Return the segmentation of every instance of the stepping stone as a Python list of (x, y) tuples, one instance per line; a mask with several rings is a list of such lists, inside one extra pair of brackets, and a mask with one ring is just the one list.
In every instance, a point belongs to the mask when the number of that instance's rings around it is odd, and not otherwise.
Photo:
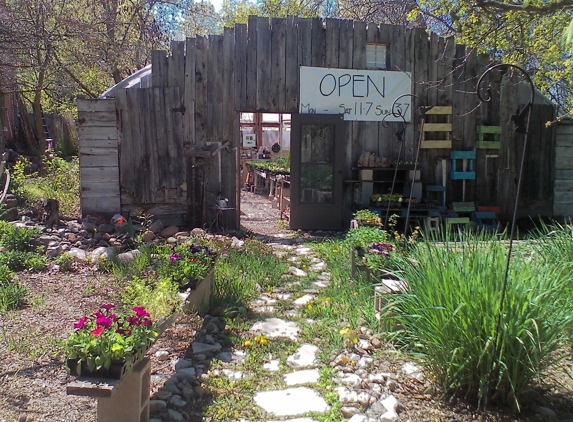
[(300, 269), (293, 266), (290, 266), (288, 270), (290, 274), (291, 274), (297, 277), (303, 277), (307, 276), (307, 273), (304, 271)]
[(286, 301), (290, 299), (292, 295), (291, 293), (278, 293), (273, 296), (275, 296), (277, 300)]
[(321, 271), (327, 268), (327, 264), (323, 262), (322, 262), (315, 264), (311, 265), (309, 269), (312, 271), (316, 272)]
[(280, 366), (280, 360), (278, 359), (274, 360), (272, 360), (268, 362), (263, 364), (263, 369), (273, 372), (281, 370), (280, 369), (279, 364)]
[(285, 383), (289, 386), (304, 384), (313, 383), (317, 383), (320, 377), (319, 369), (311, 369), (298, 371), (284, 375)]
[(325, 280), (319, 280), (312, 283), (313, 285), (319, 288), (325, 288), (329, 286), (330, 284), (330, 282)]
[(275, 312), (275, 308), (272, 306), (259, 306), (261, 307), (256, 307), (252, 309), (253, 312), (257, 314), (271, 314)]
[(312, 412), (323, 413), (329, 410), (330, 408), (324, 399), (320, 396), (316, 390), (306, 387), (296, 387), (283, 390), (260, 392), (256, 393), (254, 397), (255, 403), (269, 413), (279, 416), (294, 416)]
[(316, 296), (311, 294), (307, 294), (297, 299), (293, 302), (295, 306), (299, 306), (298, 307), (307, 305), (310, 302), (316, 298)]
[(297, 418), (295, 419), (291, 419), (278, 421), (272, 420), (274, 421), (266, 421), (269, 422), (319, 422), (314, 419), (310, 418)]
[(295, 353), (287, 358), (287, 362), (290, 366), (295, 367), (306, 367), (314, 365), (316, 360), (316, 355), (319, 350), (317, 346), (310, 344), (304, 344), (299, 347)]
[(255, 333), (260, 333), (264, 334), (269, 338), (285, 337), (290, 339), (295, 342), (298, 338), (299, 327), (297, 323), (290, 321), (286, 321), (279, 318), (270, 318), (256, 323), (255, 323), (249, 331)]
[(317, 278), (320, 280), (330, 281), (331, 277), (331, 274), (328, 272), (322, 272)]
[(296, 249), (295, 248), (295, 253), (299, 255), (306, 255), (310, 254), (311, 250), (311, 248), (305, 247), (300, 247)]
[(256, 307), (268, 305), (274, 305), (276, 304), (278, 300), (271, 297), (267, 295), (261, 295), (260, 297), (250, 302), (251, 307)]

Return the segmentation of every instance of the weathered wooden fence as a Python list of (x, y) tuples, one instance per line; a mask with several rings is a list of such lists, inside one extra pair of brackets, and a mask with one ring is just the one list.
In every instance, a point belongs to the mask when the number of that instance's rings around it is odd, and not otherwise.
[[(238, 204), (238, 184), (239, 112), (264, 112), (297, 113), (299, 106), (299, 66), (351, 69), (366, 69), (366, 44), (385, 44), (387, 48), (387, 70), (411, 72), (413, 93), (419, 98), (415, 106), (452, 106), (450, 148), (424, 147), (420, 155), (421, 178), (428, 183), (440, 183), (444, 163), (448, 166), (445, 172), (449, 174), (450, 150), (475, 150), (478, 137), (477, 126), (502, 126), (500, 149), (477, 149), (476, 179), (465, 184), (465, 198), (484, 205), (501, 205), (507, 217), (506, 205), (514, 187), (518, 162), (516, 157), (521, 135), (514, 134), (508, 122), (518, 106), (518, 95), (510, 95), (507, 88), (502, 89), (501, 76), (490, 76), (492, 101), (481, 105), (475, 93), (477, 79), (490, 63), (489, 59), (455, 43), (452, 38), (441, 38), (423, 30), (337, 19), (268, 18), (250, 17), (247, 25), (239, 24), (224, 30), (224, 34), (192, 38), (172, 44), (171, 54), (157, 50), (152, 54), (152, 88), (119, 89), (115, 92), (117, 116), (112, 117), (118, 128), (118, 149), (122, 213), (139, 209), (180, 218), (194, 225), (207, 223), (213, 197), (220, 194), (230, 199), (231, 207)], [(545, 130), (545, 123), (553, 112), (550, 106), (535, 106), (532, 122), (536, 155), (531, 158), (525, 177), (524, 203), (545, 214), (551, 213), (551, 130)], [(401, 123), (347, 121), (346, 126), (345, 177), (350, 179), (353, 166), (364, 149), (393, 160), (397, 158), (399, 146), (395, 135), (402, 127)], [(406, 129), (405, 153), (400, 159), (413, 161), (419, 137), (419, 116)], [(447, 202), (462, 200), (462, 184), (458, 181), (448, 182)], [(114, 212), (105, 204), (82, 200), (83, 212)], [(354, 189), (349, 183), (345, 188), (345, 216), (350, 217)], [(230, 225), (239, 224), (237, 211)], [(535, 165), (541, 155), (544, 165)], [(80, 141), (80, 153), (85, 156), (82, 145)], [(109, 144), (112, 138), (102, 137)]]

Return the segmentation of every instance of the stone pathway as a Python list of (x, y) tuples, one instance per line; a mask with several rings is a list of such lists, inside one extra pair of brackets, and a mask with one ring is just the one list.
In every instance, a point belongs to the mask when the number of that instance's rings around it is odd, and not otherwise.
[[(331, 408), (316, 386), (319, 381), (322, 367), (327, 366), (316, 357), (321, 349), (316, 345), (300, 341), (299, 310), (317, 298), (320, 290), (329, 286), (330, 276), (325, 263), (312, 256), (312, 249), (301, 245), (291, 245), (286, 242), (271, 243), (279, 259), (288, 259), (291, 265), (283, 287), (278, 287), (261, 295), (250, 304), (251, 311), (263, 318), (252, 325), (249, 331), (254, 335), (264, 336), (269, 339), (284, 339), (297, 343), (297, 349), (286, 358), (288, 369), (283, 375), (284, 384), (287, 388), (255, 392), (252, 401), (265, 413), (267, 422), (317, 422), (311, 415), (327, 413)], [(206, 316), (203, 327), (191, 345), (192, 358), (175, 361), (176, 374), (165, 382), (164, 387), (153, 396), (151, 402), (151, 422), (191, 420), (191, 416), (182, 410), (190, 399), (200, 391), (202, 382), (210, 376), (225, 376), (231, 381), (252, 376), (237, 369), (245, 360), (250, 350), (221, 351), (221, 343), (225, 323), (223, 319)], [(342, 405), (340, 412), (343, 417), (353, 422), (393, 421), (398, 418), (400, 403), (392, 394), (399, 378), (398, 374), (377, 371), (379, 367), (370, 355), (372, 350), (381, 345), (370, 330), (363, 328), (357, 344), (351, 352), (345, 351), (334, 356), (329, 365), (334, 371), (335, 390)], [(311, 289), (301, 290), (301, 281), (296, 279), (307, 276), (307, 270), (319, 273)], [(280, 360), (271, 358), (262, 366), (266, 372), (281, 371)], [(400, 376), (423, 377), (421, 369), (410, 363)], [(223, 363), (223, 369), (209, 370), (211, 358), (216, 358)], [(304, 256), (304, 261), (313, 263), (307, 268), (303, 269), (298, 266)], [(250, 422), (242, 418), (239, 422)]]

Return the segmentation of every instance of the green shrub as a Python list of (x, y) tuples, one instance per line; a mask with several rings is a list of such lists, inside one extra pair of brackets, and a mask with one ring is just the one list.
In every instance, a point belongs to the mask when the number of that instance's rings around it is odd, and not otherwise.
[(45, 257), (32, 252), (26, 252), (18, 250), (8, 250), (1, 254), (0, 255), (0, 265), (4, 265), (13, 271), (20, 271), (24, 270), (37, 271), (43, 270), (46, 264), (46, 259)]
[(49, 198), (58, 200), (60, 213), (68, 216), (75, 216), (79, 215), (79, 162), (77, 157), (68, 161), (58, 157), (45, 157), (42, 164), (43, 168), (42, 177), (35, 173), (29, 175), (25, 173), (25, 169), (29, 162), (25, 159), (21, 159), (17, 162), (12, 170), (11, 192), (15, 194), (21, 202), (24, 202), (27, 206), (32, 207), (42, 198)]
[(161, 278), (157, 279), (151, 278), (142, 278), (135, 276), (125, 288), (122, 294), (122, 301), (125, 307), (144, 306), (153, 321), (169, 316), (173, 312), (179, 309), (180, 302), (177, 297), (178, 287), (176, 283), (167, 278)]
[[(395, 340), (423, 354), (428, 368), (436, 377), (446, 392), (464, 394), (481, 402), (486, 396), (491, 400), (520, 407), (519, 402), (534, 376), (555, 361), (555, 351), (561, 346), (562, 332), (571, 332), (573, 318), (565, 291), (570, 275), (563, 266), (535, 261), (530, 254), (514, 254), (508, 274), (508, 281), (499, 334), (495, 333), (500, 307), (500, 299), (506, 262), (507, 249), (505, 244), (492, 238), (488, 243), (465, 236), (460, 242), (446, 242), (438, 245), (425, 241), (410, 252), (410, 256), (398, 262), (409, 285), (409, 293), (387, 296), (388, 302), (382, 313), (392, 322), (388, 326), (402, 326), (400, 331), (393, 333)], [(492, 349), (497, 338), (495, 360), (492, 362)]]
[(359, 228), (349, 230), (345, 238), (345, 243), (350, 247), (365, 247), (369, 244), (373, 242), (380, 242), (380, 243), (388, 241), (389, 237), (387, 232), (377, 227), (363, 226), (357, 227)]
[(10, 250), (24, 251), (28, 251), (32, 249), (31, 241), (42, 233), (40, 229), (34, 228), (20, 228), (11, 223), (4, 221), (0, 221), (0, 245)]
[(68, 253), (63, 253), (54, 258), (54, 263), (59, 266), (60, 270), (65, 271), (70, 271), (71, 269), (72, 264), (74, 261), (74, 256)]
[(0, 265), (0, 312), (16, 309), (21, 306), (24, 302), (25, 297), (27, 293), (25, 286), (17, 282), (12, 281), (15, 274), (5, 265)]
[(27, 290), (25, 286), (18, 282), (12, 281), (0, 284), (0, 312), (3, 312), (7, 310), (13, 310), (17, 309), (22, 306), (25, 302), (25, 298), (27, 294)]

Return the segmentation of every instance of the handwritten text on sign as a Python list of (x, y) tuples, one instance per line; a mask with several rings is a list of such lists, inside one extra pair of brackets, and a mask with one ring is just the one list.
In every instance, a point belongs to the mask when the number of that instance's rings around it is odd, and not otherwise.
[(299, 113), (304, 114), (344, 114), (344, 120), (402, 122), (401, 113), (406, 122), (411, 121), (411, 97), (407, 96), (400, 99), (394, 106), (394, 114), (392, 110), (392, 105), (399, 96), (411, 93), (411, 75), (407, 72), (339, 69), (308, 67), (301, 66), (300, 71), (300, 104)]

